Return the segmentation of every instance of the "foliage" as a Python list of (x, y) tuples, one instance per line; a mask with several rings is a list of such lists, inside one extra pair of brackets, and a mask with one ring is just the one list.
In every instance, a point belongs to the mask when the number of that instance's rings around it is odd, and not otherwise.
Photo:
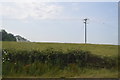
[[(18, 35), (14, 36), (15, 35), (11, 33), (7, 33), (5, 30), (1, 30), (0, 33), (0, 37), (3, 39), (0, 39), (0, 41), (18, 41), (24, 42), (28, 42), (30, 41)], [(16, 39), (17, 37), (17, 40)]]
[(2, 41), (16, 41), (16, 39), (13, 34), (9, 33), (8, 33), (4, 30), (2, 30), (1, 29), (0, 34), (2, 34)]
[(47, 49), (42, 51), (34, 51), (36, 50), (30, 51), (11, 51), (11, 52), (8, 50), (4, 50), (2, 51), (3, 55), (2, 53), (3, 57), (3, 61), (4, 63), (7, 62), (15, 63), (20, 62), (25, 64), (29, 64), (33, 63), (37, 61), (37, 62), (46, 63), (51, 63), (53, 65), (59, 65), (63, 67), (67, 66), (68, 64), (72, 64), (76, 63), (77, 64), (81, 67), (96, 67), (111, 68), (116, 66), (117, 65), (116, 61), (117, 60), (112, 58), (106, 57), (102, 57), (89, 53), (91, 52), (80, 50), (68, 50), (65, 54), (63, 51), (59, 50), (54, 50), (53, 48), (49, 48), (51, 49)]
[[(47, 46), (46, 43), (27, 43), (3, 42), (4, 43), (8, 43), (6, 44), (9, 46), (3, 45), (2, 53), (3, 57), (3, 77), (9, 76), (13, 77), (14, 76), (25, 76), (25, 77), (29, 76), (37, 77), (35, 76), (42, 77), (76, 77), (74, 76), (81, 77), (79, 76), (89, 77), (88, 75), (93, 75), (91, 76), (90, 77), (102, 77), (107, 76), (108, 78), (108, 75), (106, 75), (109, 72), (111, 76), (109, 76), (109, 77), (116, 76), (117, 76), (117, 66), (118, 66), (117, 62), (117, 58), (114, 54), (114, 56), (107, 56), (95, 54), (89, 49), (88, 48), (88, 46), (95, 46), (96, 48), (96, 45), (86, 45), (85, 44), (86, 48), (89, 50), (86, 50), (84, 48), (76, 46), (78, 48), (73, 47), (76, 45), (71, 44), (72, 45), (66, 46), (69, 44), (56, 44), (51, 44), (49, 42)], [(102, 51), (101, 50), (101, 53), (105, 51), (108, 48), (105, 45), (104, 49), (106, 47), (106, 49), (104, 50), (101, 49), (101, 45), (98, 45)], [(60, 46), (61, 46), (63, 45), (65, 46), (63, 50), (63, 48), (57, 48)], [(97, 48), (97, 51), (95, 52), (100, 52)], [(101, 74), (106, 73), (105, 75), (101, 75)], [(107, 46), (112, 49), (111, 46)], [(9, 45), (11, 44), (12, 44), (10, 48)], [(51, 47), (50, 45), (51, 45), (53, 46)], [(32, 46), (33, 48), (33, 49), (31, 48)], [(108, 53), (110, 52), (108, 51), (107, 51)], [(105, 71), (107, 71), (108, 72), (104, 72)], [(33, 47), (36, 46), (38, 47)], [(96, 75), (98, 76), (93, 76)], [(25, 46), (25, 50), (24, 48)], [(95, 47), (94, 49), (96, 49)], [(111, 55), (110, 53), (109, 55)], [(45, 46), (47, 47), (44, 47)], [(54, 46), (56, 47), (53, 47)], [(67, 49), (66, 47), (67, 46)], [(87, 74), (88, 73), (90, 74)]]

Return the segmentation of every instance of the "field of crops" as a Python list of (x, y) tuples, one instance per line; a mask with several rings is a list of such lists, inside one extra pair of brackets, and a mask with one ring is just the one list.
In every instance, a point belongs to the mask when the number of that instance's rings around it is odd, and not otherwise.
[(44, 78), (53, 77), (65, 77), (84, 78), (103, 78), (107, 77), (112, 78), (118, 77), (118, 73), (117, 69), (118, 63), (117, 65), (118, 59), (118, 46), (116, 45), (107, 45), (87, 44), (80, 44), (60, 43), (45, 43), (25, 42), (2, 42), (2, 51), (3, 59), (2, 57), (3, 67), (3, 77), (40, 77)]

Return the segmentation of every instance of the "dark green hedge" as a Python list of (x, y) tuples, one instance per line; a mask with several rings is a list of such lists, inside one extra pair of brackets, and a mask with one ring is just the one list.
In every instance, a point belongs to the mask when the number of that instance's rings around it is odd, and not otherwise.
[(108, 57), (104, 57), (92, 54), (88, 51), (78, 50), (68, 50), (65, 52), (64, 52), (61, 50), (55, 50), (51, 48), (49, 49), (48, 49), (41, 51), (36, 51), (38, 50), (34, 51), (35, 50), (27, 51), (22, 51), (6, 50), (2, 50), (3, 58), (3, 64), (7, 62), (13, 63), (17, 63), (19, 62), (25, 64), (30, 64), (35, 62), (46, 63), (44, 64), (51, 63), (53, 65), (60, 65), (61, 67), (62, 68), (63, 68), (69, 64), (76, 64), (80, 67), (89, 67), (104, 68), (111, 68), (117, 66), (117, 60), (114, 58)]

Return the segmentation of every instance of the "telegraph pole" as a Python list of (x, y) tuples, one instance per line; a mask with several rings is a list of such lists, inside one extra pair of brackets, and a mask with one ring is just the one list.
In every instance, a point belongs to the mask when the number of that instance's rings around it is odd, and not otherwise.
[(85, 18), (84, 20), (85, 28), (85, 45), (87, 42), (87, 31), (86, 33), (87, 30), (86, 25), (87, 27), (86, 23), (87, 25), (87, 20), (89, 19)]

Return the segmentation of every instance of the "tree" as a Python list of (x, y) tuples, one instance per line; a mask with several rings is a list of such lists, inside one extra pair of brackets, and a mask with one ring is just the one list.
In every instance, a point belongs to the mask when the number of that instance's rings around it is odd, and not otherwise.
[(16, 39), (13, 34), (9, 33), (8, 34), (5, 30), (1, 30), (0, 33), (1, 35), (2, 33), (2, 39), (0, 41), (2, 40), (3, 41), (16, 41)]

